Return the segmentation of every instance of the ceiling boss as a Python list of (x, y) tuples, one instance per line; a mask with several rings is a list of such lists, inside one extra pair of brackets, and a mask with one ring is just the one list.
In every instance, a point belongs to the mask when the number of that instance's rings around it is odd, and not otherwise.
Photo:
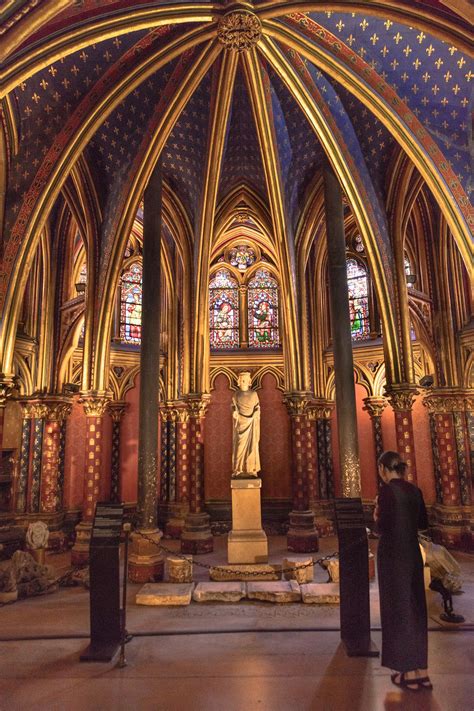
[(226, 13), (219, 22), (217, 31), (218, 39), (227, 49), (238, 52), (247, 51), (256, 45), (261, 36), (262, 28), (259, 18), (253, 13), (245, 9), (238, 9)]

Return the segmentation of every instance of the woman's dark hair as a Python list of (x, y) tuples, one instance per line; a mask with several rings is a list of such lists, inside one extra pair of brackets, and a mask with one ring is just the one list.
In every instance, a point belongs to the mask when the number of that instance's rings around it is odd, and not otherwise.
[(407, 464), (403, 461), (398, 453), (393, 451), (386, 451), (380, 455), (378, 460), (378, 464), (384, 466), (387, 470), (391, 471), (395, 471), (398, 475), (403, 477), (405, 475), (407, 468)]

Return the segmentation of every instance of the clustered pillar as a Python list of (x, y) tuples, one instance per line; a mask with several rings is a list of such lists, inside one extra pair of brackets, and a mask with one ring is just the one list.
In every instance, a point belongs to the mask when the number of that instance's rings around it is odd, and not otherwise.
[(424, 404), (429, 410), (436, 489), (436, 503), (433, 509), (433, 537), (445, 545), (454, 545), (470, 551), (474, 550), (474, 544), (471, 523), (472, 485), (471, 480), (472, 474), (469, 454), (470, 450), (470, 435), (469, 426), (474, 406), (474, 399), (471, 392), (440, 388), (432, 392), (424, 398)]
[(417, 478), (413, 424), (412, 411), (413, 400), (418, 393), (415, 387), (408, 385), (392, 385), (387, 395), (395, 415), (395, 424), (397, 447), (398, 451), (408, 465), (407, 475), (407, 479), (416, 484)]
[(302, 393), (290, 393), (286, 398), (286, 402), (290, 416), (292, 441), (292, 487), (293, 509), (290, 513), (290, 525), (287, 536), (287, 544), (288, 550), (300, 552), (309, 552), (318, 551), (318, 535), (315, 526), (315, 515), (312, 509), (315, 495), (314, 446), (314, 439), (312, 435), (307, 395)]

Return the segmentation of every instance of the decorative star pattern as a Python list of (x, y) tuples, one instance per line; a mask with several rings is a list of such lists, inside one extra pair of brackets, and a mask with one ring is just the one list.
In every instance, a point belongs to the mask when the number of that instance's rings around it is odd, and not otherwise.
[(310, 17), (325, 27), (366, 61), (397, 93), (437, 142), (468, 194), (472, 193), (472, 166), (469, 153), (470, 117), (472, 106), (472, 81), (474, 77), (474, 61), (457, 48), (423, 31), (387, 20), (355, 13), (327, 13), (311, 13)]
[(206, 75), (182, 112), (165, 146), (162, 154), (163, 162), (163, 172), (170, 186), (177, 194), (193, 221), (197, 213), (203, 182), (209, 126), (209, 111), (211, 91), (211, 70)]
[(228, 125), (218, 197), (218, 202), (238, 184), (244, 182), (256, 190), (264, 197), (266, 196), (266, 185), (258, 138), (252, 112), (250, 101), (244, 79), (239, 68), (236, 74), (233, 97)]
[(9, 230), (18, 213), (20, 206), (42, 160), (47, 153), (56, 135), (87, 93), (97, 81), (117, 60), (122, 54), (147, 33), (143, 31), (139, 31), (104, 41), (58, 60), (20, 84), (11, 94), (13, 104), (16, 108), (19, 134), (19, 153), (12, 159), (6, 217), (6, 230)]

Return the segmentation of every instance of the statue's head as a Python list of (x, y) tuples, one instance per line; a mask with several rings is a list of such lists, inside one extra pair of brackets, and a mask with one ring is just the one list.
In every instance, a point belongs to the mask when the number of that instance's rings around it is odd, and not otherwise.
[(238, 385), (241, 390), (247, 390), (250, 388), (252, 379), (250, 371), (241, 371), (238, 376)]

